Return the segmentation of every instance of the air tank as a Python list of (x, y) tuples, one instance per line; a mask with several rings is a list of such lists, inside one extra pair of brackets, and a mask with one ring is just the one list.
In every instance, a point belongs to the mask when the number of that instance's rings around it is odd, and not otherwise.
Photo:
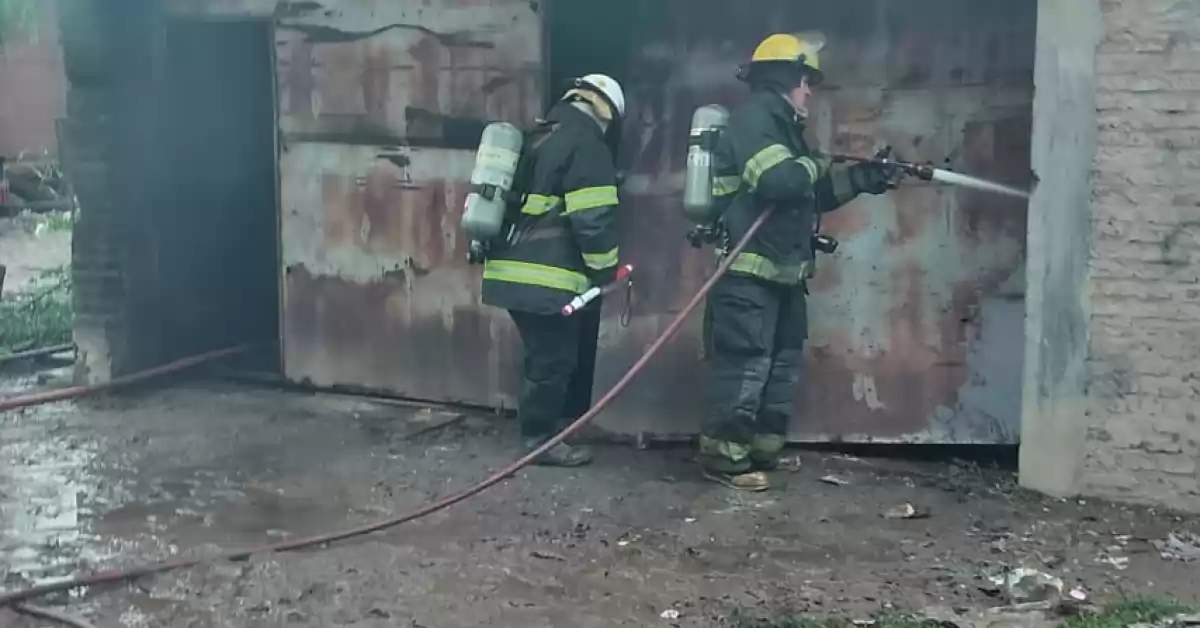
[(461, 223), (462, 228), (471, 240), (481, 242), (492, 239), (501, 233), (504, 224), (507, 206), (525, 136), (517, 127), (506, 122), (494, 122), (485, 127), (476, 155), (473, 169), (470, 178), (471, 190), (467, 197)]
[(730, 114), (726, 108), (714, 103), (697, 108), (692, 117), (685, 171), (685, 179), (682, 203), (685, 216), (692, 222), (703, 225), (709, 224), (716, 218), (713, 194), (714, 162), (713, 156), (719, 134), (726, 125)]

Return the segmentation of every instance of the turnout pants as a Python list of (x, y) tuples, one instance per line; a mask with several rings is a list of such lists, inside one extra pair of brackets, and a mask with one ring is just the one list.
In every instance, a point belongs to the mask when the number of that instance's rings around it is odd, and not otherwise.
[(583, 415), (591, 404), (592, 386), (600, 320), (600, 303), (595, 302), (569, 318), (556, 314), (547, 315), (509, 310), (510, 315), (516, 326), (524, 347), (522, 385), (519, 397), (518, 417), (522, 439), (528, 440), (544, 440), (554, 435), (571, 421)]
[(775, 467), (785, 440), (802, 363), (803, 345), (807, 335), (806, 293), (804, 285), (789, 286), (747, 276), (729, 274), (719, 279), (708, 299), (705, 317), (705, 341), (713, 378), (710, 390), (710, 412), (702, 427), (700, 454), (702, 463), (711, 470), (734, 474)]

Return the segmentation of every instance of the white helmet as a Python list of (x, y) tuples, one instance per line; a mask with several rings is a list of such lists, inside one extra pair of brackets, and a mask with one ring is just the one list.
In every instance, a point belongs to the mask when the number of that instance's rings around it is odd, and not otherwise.
[[(574, 80), (574, 87), (567, 91), (563, 98), (580, 97), (589, 101), (597, 110), (598, 114), (609, 121), (613, 121), (614, 115), (610, 108), (615, 109), (615, 118), (624, 118), (626, 106), (624, 93), (621, 86), (615, 79), (603, 74), (590, 74)], [(590, 93), (599, 94), (601, 102), (596, 102), (593, 98), (589, 98)]]

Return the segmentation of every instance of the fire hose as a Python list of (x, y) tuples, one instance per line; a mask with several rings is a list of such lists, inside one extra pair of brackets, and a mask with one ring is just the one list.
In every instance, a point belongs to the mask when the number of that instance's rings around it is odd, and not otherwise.
[(187, 369), (209, 361), (230, 356), (246, 350), (247, 346), (243, 345), (204, 353), (186, 358), (160, 366), (126, 376), (118, 377), (104, 383), (84, 386), (77, 386), (31, 394), (0, 398), (0, 412), (75, 398), (89, 394), (125, 386)]
[[(616, 397), (679, 330), (689, 314), (700, 304), (773, 211), (768, 208), (759, 215), (742, 238), (724, 257), (716, 270), (646, 351), (606, 393), (584, 414), (558, 434), (537, 448), (473, 486), (392, 518), (338, 532), (229, 552), (215, 557), (178, 559), (126, 569), (104, 571), (68, 580), (34, 586), (26, 589), (0, 594), (0, 608), (53, 593), (84, 587), (117, 583), (155, 574), (193, 566), (210, 561), (244, 561), (257, 554), (287, 552), (326, 544), (372, 533), (413, 521), (455, 505), (507, 479), (550, 449), (558, 445), (588, 424)], [(140, 380), (153, 376), (141, 373)]]

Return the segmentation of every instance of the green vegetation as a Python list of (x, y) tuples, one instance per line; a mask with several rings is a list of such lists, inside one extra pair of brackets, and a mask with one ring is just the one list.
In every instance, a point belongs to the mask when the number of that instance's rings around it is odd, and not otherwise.
[[(857, 624), (849, 619), (837, 617), (816, 617), (808, 615), (786, 613), (768, 618), (759, 617), (737, 610), (730, 615), (727, 623), (732, 628), (857, 628)], [(872, 618), (871, 628), (937, 628), (944, 625), (942, 622), (894, 612), (878, 614)]]
[(47, 213), (43, 222), (47, 231), (52, 232), (68, 232), (73, 229), (75, 218), (74, 213), (69, 211)]
[(71, 302), (71, 282), (69, 273), (64, 266), (44, 272), (31, 289), (0, 300), (0, 354), (35, 348), (69, 343), (72, 335), (73, 314)]
[(1171, 599), (1130, 597), (1106, 606), (1100, 614), (1071, 618), (1063, 624), (1064, 628), (1123, 628), (1135, 624), (1154, 624), (1181, 614), (1192, 612), (1190, 608)]
[(0, 45), (5, 43), (19, 36), (23, 36), (32, 39), (37, 39), (37, 7), (40, 0), (0, 0)]

